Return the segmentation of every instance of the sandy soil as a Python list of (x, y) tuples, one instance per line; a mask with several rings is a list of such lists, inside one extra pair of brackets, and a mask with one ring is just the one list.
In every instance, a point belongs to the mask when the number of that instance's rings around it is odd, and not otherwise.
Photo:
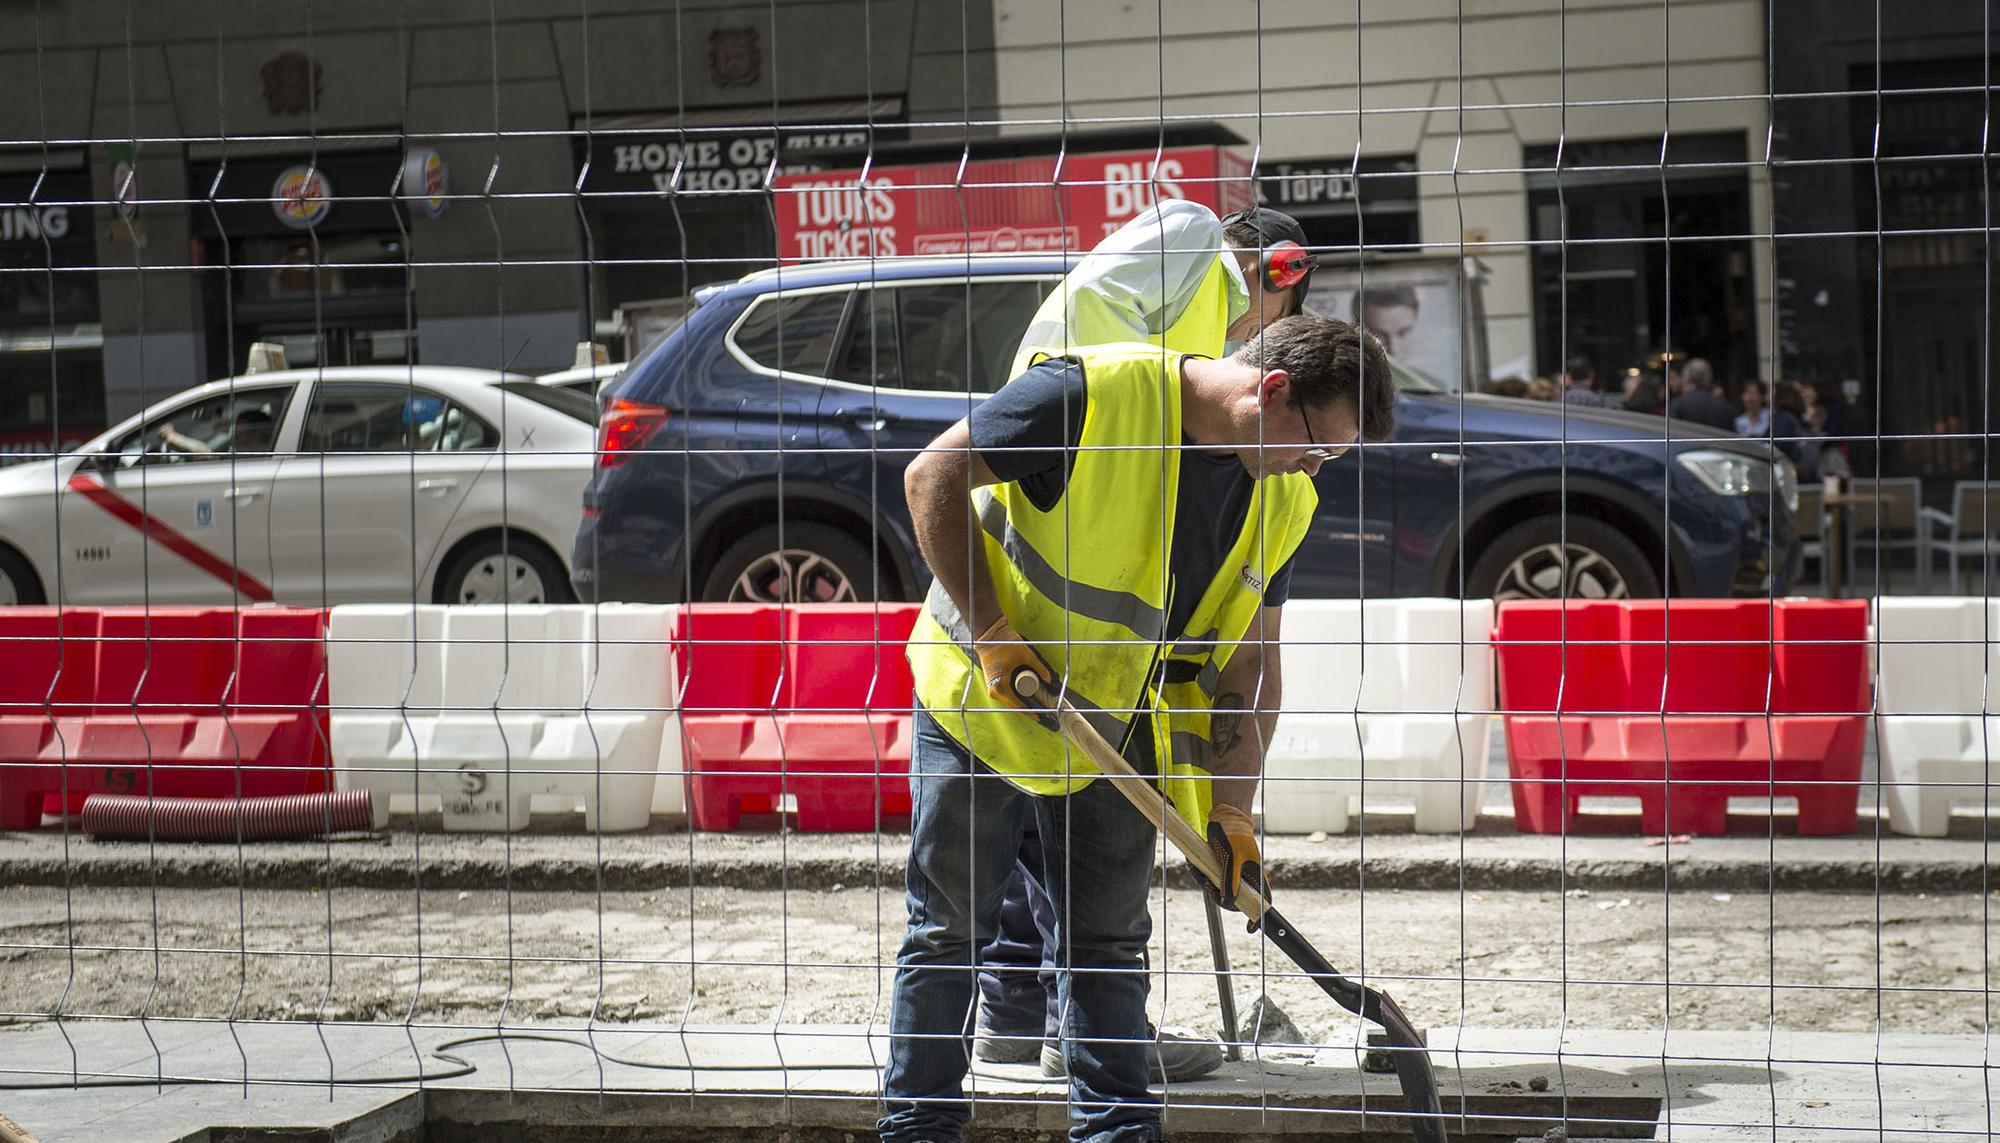
[[(856, 1022), (885, 1019), (889, 978), (904, 919), (900, 889), (868, 886), (821, 893), (708, 889), (640, 894), (462, 892), (284, 891), (89, 889), (66, 902), (60, 889), (0, 889), (0, 1007), (11, 1011), (393, 1021), (408, 1017), (468, 1024), (571, 1018), (677, 1023)], [(1871, 1030), (1969, 1032), (1983, 1027), (1987, 908), (1977, 895), (1688, 894), (1375, 891), (1299, 890), (1279, 897), (1289, 917), (1340, 968), (1378, 974), (1418, 1024), (1541, 1027), (1673, 1028)], [(1214, 1031), (1220, 1024), (1201, 905), (1192, 891), (1154, 892), (1155, 1021)], [(1350, 1038), (1353, 1024), (1272, 948), (1241, 932), (1240, 918), (1229, 921), (1240, 1008), (1266, 990), (1312, 1039)]]

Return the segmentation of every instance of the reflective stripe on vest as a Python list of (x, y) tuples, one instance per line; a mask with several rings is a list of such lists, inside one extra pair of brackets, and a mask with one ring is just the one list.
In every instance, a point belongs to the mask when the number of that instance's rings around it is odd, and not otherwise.
[(1046, 557), (1010, 525), (1006, 505), (988, 489), (974, 490), (973, 497), (982, 531), (1001, 545), (1014, 567), (1045, 597), (1064, 599), (1072, 613), (1125, 628), (1152, 642), (1164, 637), (1165, 611), (1138, 595), (1065, 578)]
[[(1166, 565), (1177, 503), (1180, 447), (1180, 356), (1141, 343), (1090, 348), (1071, 355), (1083, 367), (1089, 394), (1076, 461), (1062, 499), (1044, 513), (1012, 482), (974, 492), (983, 555), (1003, 611), (1065, 681), (1068, 698), (1114, 746), (1121, 746), (1137, 714), (1146, 714), (1133, 732), (1151, 734), (1178, 812), (1203, 830), (1210, 802), (1208, 727), (1221, 672), (1262, 605), (1262, 586), (1302, 540), (1316, 502), (1310, 479), (1297, 474), (1258, 481), (1246, 520), (1217, 576), (1203, 591), (1187, 630), (1203, 633), (1194, 638), (1164, 631), (1168, 589)], [(1057, 796), (1084, 787), (1098, 771), (1054, 732), (988, 697), (963, 619), (944, 590), (934, 585), (908, 647), (919, 700), (952, 737), (990, 767), (1030, 793)], [(1161, 662), (1166, 664), (1158, 687), (1147, 685)]]

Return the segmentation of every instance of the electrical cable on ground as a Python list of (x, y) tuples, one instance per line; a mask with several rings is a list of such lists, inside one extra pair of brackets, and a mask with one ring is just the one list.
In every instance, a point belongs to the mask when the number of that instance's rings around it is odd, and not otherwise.
[[(512, 1041), (553, 1043), (588, 1049), (603, 1061), (637, 1069), (695, 1072), (765, 1072), (783, 1070), (777, 1063), (700, 1063), (634, 1059), (598, 1049), (586, 1040), (550, 1033), (486, 1033), (444, 1041), (428, 1049), (425, 1056), (455, 1065), (454, 1070), (432, 1073), (347, 1077), (310, 1081), (269, 1078), (168, 1076), (114, 1076), (72, 1081), (0, 1081), (0, 1091), (29, 1091), (158, 1086), (212, 1086), (252, 1084), (269, 1085), (363, 1087), (421, 1083), (462, 1078), (477, 1072), (479, 1066), (451, 1050), (486, 1042)], [(1050, 1085), (1066, 1083), (1068, 1077), (1001, 1073), (974, 1067), (972, 1073), (984, 1078), (1006, 1082)], [(810, 1071), (880, 1071), (880, 1063), (832, 1062), (811, 1064)], [(1287, 1075), (1260, 1066), (1258, 1075)]]

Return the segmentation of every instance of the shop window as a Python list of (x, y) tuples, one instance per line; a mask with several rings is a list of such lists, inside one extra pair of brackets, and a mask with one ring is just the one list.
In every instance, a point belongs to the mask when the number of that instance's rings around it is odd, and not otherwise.
[(1731, 384), (1758, 375), (1757, 311), (1752, 278), (1752, 244), (1741, 236), (1752, 230), (1745, 139), (1739, 134), (1675, 134), (1662, 168), (1658, 138), (1573, 142), (1561, 152), (1563, 168), (1555, 171), (1555, 146), (1527, 147), (1530, 234), (1533, 239), (1537, 372), (1553, 376), (1570, 356), (1588, 356), (1602, 379), (1649, 366), (1667, 349), (1709, 359), (1719, 378)]
[(244, 238), (231, 243), (231, 259), (239, 268), (237, 280), (242, 301), (311, 300), (369, 294), (403, 294), (408, 284), (406, 257), (400, 234), (392, 232), (323, 236), (316, 243), (310, 234)]
[(294, 368), (402, 364), (414, 362), (418, 340), (414, 331), (399, 328), (379, 329), (360, 329), (345, 325), (324, 327), (316, 331), (277, 329), (266, 326), (243, 329), (240, 336), (246, 341), (270, 341), (283, 347), (287, 364)]
[[(16, 203), (0, 211), (0, 463), (75, 446), (100, 432), (105, 422), (103, 339), (98, 306), (99, 274), (79, 271), (97, 266), (92, 207), (80, 205), (93, 197), (88, 174), (79, 168), (0, 178), (0, 199)], [(28, 199), (38, 196), (42, 205), (30, 205)]]
[(93, 323), (61, 327), (53, 337), (46, 326), (0, 329), (0, 463), (12, 452), (47, 452), (54, 433), (60, 437), (55, 447), (70, 447), (94, 435), (104, 427), (106, 413), (104, 395), (101, 328)]
[[(1990, 280), (1993, 245), (1986, 218), (2000, 178), (1986, 139), (1991, 94), (1982, 89), (1991, 64), (1975, 58), (1884, 61), (1879, 78), (1883, 94), (1856, 95), (1850, 106), (1850, 154), (1882, 156), (1879, 163), (1858, 163), (1851, 172), (1857, 230), (1883, 229), (1853, 242), (1854, 270), (1862, 307), (1857, 339), (1864, 348), (1858, 407), (1848, 412), (1849, 432), (1878, 430), (1891, 440), (1852, 442), (1849, 458), (1859, 474), (1927, 477), (1933, 504), (1940, 503), (1952, 480), (1985, 478), (1993, 463), (1991, 397), (1990, 334), (1995, 316)], [(1850, 69), (1849, 85), (1862, 90), (1878, 82), (1873, 62)], [(1879, 406), (1881, 423), (1863, 428), (1857, 421), (1872, 420)]]

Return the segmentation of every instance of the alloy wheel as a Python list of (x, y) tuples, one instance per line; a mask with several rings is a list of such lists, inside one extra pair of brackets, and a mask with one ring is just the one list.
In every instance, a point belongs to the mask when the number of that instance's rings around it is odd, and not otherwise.
[(840, 567), (819, 553), (801, 549), (786, 549), (768, 553), (751, 562), (733, 581), (728, 598), (730, 602), (774, 603), (780, 602), (803, 603), (856, 602), (859, 598), (849, 577)]
[(1597, 600), (1630, 598), (1630, 590), (1625, 578), (1614, 564), (1596, 551), (1577, 544), (1548, 543), (1528, 549), (1505, 567), (1494, 587), (1493, 598), (1499, 601), (1514, 599), (1578, 599)]

